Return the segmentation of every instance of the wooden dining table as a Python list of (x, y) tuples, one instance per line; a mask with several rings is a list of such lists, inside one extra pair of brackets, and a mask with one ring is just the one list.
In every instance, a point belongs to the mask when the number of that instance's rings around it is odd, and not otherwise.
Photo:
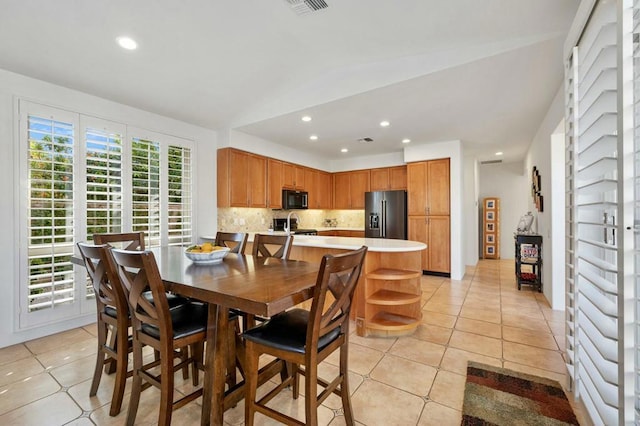
[[(233, 308), (258, 316), (272, 316), (311, 298), (320, 263), (232, 254), (227, 255), (221, 262), (212, 264), (196, 264), (185, 257), (183, 247), (152, 248), (163, 281), (168, 291), (208, 303), (208, 319), (205, 358), (205, 374), (203, 387), (202, 424), (222, 425), (224, 412), (244, 397), (243, 382), (225, 389), (228, 361), (226, 357), (230, 354), (227, 330), (229, 326), (229, 310)], [(265, 368), (262, 383), (277, 372), (275, 364), (270, 364), (272, 368)]]

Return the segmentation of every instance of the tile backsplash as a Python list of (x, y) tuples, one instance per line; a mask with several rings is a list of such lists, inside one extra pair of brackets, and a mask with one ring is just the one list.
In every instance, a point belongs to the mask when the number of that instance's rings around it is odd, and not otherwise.
[[(228, 232), (256, 232), (268, 230), (273, 221), (272, 218), (286, 218), (289, 212), (284, 210), (278, 210), (254, 208), (217, 208), (217, 214), (218, 230)], [(331, 219), (337, 228), (351, 228), (364, 229), (364, 210), (295, 210), (295, 214), (299, 217), (299, 227), (308, 229), (323, 228), (327, 227), (327, 223), (324, 219)]]

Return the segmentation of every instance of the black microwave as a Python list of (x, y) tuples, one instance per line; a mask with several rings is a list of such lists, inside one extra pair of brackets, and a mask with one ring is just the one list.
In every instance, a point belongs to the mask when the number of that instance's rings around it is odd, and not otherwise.
[(286, 210), (297, 209), (308, 209), (308, 193), (305, 191), (300, 191), (282, 189), (282, 208)]

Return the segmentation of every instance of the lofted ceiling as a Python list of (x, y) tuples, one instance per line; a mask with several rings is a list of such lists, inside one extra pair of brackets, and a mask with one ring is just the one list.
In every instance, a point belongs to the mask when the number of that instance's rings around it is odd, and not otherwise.
[[(494, 151), (503, 151), (505, 161), (522, 159), (563, 80), (562, 48), (564, 40), (580, 0), (326, 0), (329, 8), (298, 16), (285, 0), (111, 0), (107, 1), (47, 0), (4, 0), (0, 23), (0, 68), (212, 129), (234, 129), (327, 159), (399, 152), (403, 150), (402, 138), (417, 144), (458, 139), (481, 160), (494, 159)], [(127, 52), (116, 45), (115, 38), (125, 34), (138, 41), (139, 49)], [(390, 120), (390, 127), (380, 128), (381, 120)], [(303, 114), (313, 117), (309, 123), (300, 121)], [(318, 141), (309, 141), (310, 134), (318, 134)], [(366, 137), (374, 140), (366, 144), (358, 140)]]

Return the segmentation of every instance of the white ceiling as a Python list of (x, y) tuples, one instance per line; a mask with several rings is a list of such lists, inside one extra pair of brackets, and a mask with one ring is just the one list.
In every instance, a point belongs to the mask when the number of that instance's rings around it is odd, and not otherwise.
[[(411, 138), (411, 144), (460, 139), (466, 149), (477, 151), (479, 159), (492, 159), (496, 150), (505, 151), (504, 160), (521, 160), (563, 79), (562, 45), (580, 0), (326, 0), (330, 8), (302, 16), (296, 15), (284, 0), (111, 0), (107, 1), (47, 0), (3, 0), (0, 18), (0, 68), (61, 85), (208, 128), (237, 130), (329, 159), (402, 151), (402, 138)], [(128, 34), (139, 42), (139, 49), (130, 53), (116, 46), (115, 37)], [(356, 141), (366, 136), (375, 139), (367, 145)], [(304, 113), (314, 118), (307, 124), (299, 119)], [(384, 118), (392, 124), (383, 130), (378, 124)], [(308, 140), (313, 132), (320, 137), (315, 143)], [(348, 155), (338, 152), (343, 147), (350, 148)]]

